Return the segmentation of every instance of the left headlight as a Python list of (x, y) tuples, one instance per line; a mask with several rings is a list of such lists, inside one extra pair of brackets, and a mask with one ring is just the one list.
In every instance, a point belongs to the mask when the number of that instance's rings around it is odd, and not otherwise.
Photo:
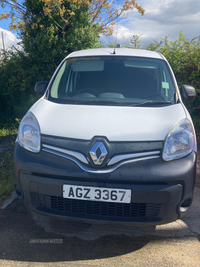
[(32, 152), (38, 153), (40, 150), (40, 142), (41, 144), (40, 137), (40, 128), (37, 120), (35, 116), (34, 116), (32, 112), (28, 112), (23, 118), (20, 124), (18, 132), (18, 143), (24, 148)]
[(164, 161), (168, 161), (184, 157), (188, 155), (193, 151), (195, 142), (193, 128), (191, 123), (188, 119), (184, 119), (174, 126), (168, 134), (165, 140), (165, 142), (162, 156)]

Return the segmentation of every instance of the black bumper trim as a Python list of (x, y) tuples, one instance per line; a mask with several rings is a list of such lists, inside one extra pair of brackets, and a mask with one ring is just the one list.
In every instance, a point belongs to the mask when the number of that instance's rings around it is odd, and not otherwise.
[(73, 217), (85, 218), (99, 220), (104, 219), (114, 221), (112, 220), (123, 221), (141, 221), (162, 220), (159, 216), (161, 208), (161, 204), (147, 203), (132, 203), (128, 204), (116, 203), (105, 202), (89, 201), (82, 200), (66, 199), (62, 197), (51, 196), (42, 194), (38, 194), (34, 196), (32, 192), (32, 199), (38, 196), (39, 206), (35, 206), (36, 209), (42, 211), (46, 210), (51, 213), (64, 216)]
[[(38, 211), (49, 214), (84, 219), (104, 220), (130, 222), (152, 223), (156, 224), (165, 223), (178, 218), (177, 207), (180, 203), (182, 198), (183, 188), (181, 184), (163, 185), (165, 184), (138, 184), (109, 182), (103, 183), (101, 181), (91, 180), (87, 181), (83, 180), (66, 179), (68, 180), (53, 179), (36, 176), (24, 172), (20, 174), (20, 184), (24, 193), (24, 197), (23, 201), (26, 206), (33, 207)], [(123, 217), (115, 216), (105, 216), (102, 214), (87, 214), (70, 212), (66, 210), (62, 211), (58, 207), (64, 207), (68, 201), (63, 198), (62, 193), (64, 184), (78, 185), (113, 188), (131, 189), (132, 192), (131, 205), (145, 205), (145, 209), (151, 207), (148, 205), (152, 205), (158, 207), (157, 205), (161, 205), (159, 213), (155, 216), (144, 214), (144, 216), (135, 217), (133, 216), (121, 216)], [(75, 205), (82, 205), (75, 201), (72, 206)], [(102, 206), (107, 205), (108, 210), (110, 204), (102, 204)], [(91, 201), (88, 201), (86, 205), (90, 205)], [(59, 203), (55, 205), (55, 200)], [(43, 195), (43, 200), (40, 199)]]

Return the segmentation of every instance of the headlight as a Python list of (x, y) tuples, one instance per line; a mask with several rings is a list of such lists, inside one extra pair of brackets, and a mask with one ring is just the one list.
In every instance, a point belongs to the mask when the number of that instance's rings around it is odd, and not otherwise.
[(24, 117), (21, 122), (19, 127), (18, 134), (18, 143), (24, 148), (32, 152), (34, 152), (36, 153), (40, 151), (40, 128), (36, 118), (35, 117), (32, 112), (28, 112)]
[(195, 142), (194, 139), (194, 135), (193, 128), (190, 121), (188, 119), (184, 119), (174, 126), (168, 134), (165, 141), (163, 152), (163, 160), (168, 161), (184, 157), (191, 153), (193, 151)]

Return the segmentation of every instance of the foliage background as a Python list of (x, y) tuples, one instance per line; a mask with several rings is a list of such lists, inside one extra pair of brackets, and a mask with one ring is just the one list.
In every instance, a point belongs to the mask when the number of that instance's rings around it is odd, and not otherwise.
[(185, 36), (181, 30), (177, 40), (173, 42), (168, 40), (170, 36), (160, 39), (160, 42), (155, 41), (148, 46), (147, 49), (159, 52), (164, 55), (170, 64), (172, 68), (176, 78), (179, 88), (183, 84), (192, 85), (196, 90), (198, 94), (193, 100), (186, 101), (185, 104), (199, 130), (200, 130), (200, 121), (199, 117), (200, 107), (200, 94), (199, 96), (200, 90), (200, 36), (192, 39), (191, 41), (187, 40)]

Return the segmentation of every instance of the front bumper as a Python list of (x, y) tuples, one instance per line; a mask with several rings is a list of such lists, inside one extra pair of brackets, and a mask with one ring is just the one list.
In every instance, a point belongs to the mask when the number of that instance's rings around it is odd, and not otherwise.
[[(187, 157), (169, 162), (164, 162), (161, 158), (129, 163), (123, 165), (111, 173), (100, 174), (96, 173), (89, 173), (82, 170), (72, 161), (42, 151), (37, 154), (29, 152), (22, 148), (16, 143), (14, 156), (15, 158), (15, 174), (14, 179), (16, 192), (25, 205), (38, 211), (44, 213), (54, 215), (85, 219), (130, 222), (138, 224), (152, 225), (168, 223), (181, 217), (192, 202), (196, 173), (196, 154), (194, 151)], [(95, 201), (75, 200), (62, 198), (63, 184), (128, 189), (132, 189), (132, 198), (130, 204), (100, 202)]]

